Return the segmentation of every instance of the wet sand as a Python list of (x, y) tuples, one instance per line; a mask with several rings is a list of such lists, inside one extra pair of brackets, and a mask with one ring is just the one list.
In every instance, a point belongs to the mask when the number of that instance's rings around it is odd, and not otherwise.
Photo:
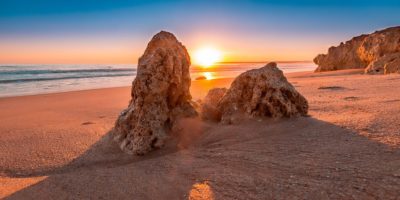
[[(134, 157), (124, 154), (109, 138), (107, 134), (121, 110), (126, 107), (130, 98), (130, 87), (102, 89), (20, 97), (0, 98), (0, 198), (13, 199), (202, 199), (351, 199), (397, 199), (400, 194), (400, 75), (362, 75), (360, 70), (346, 70), (337, 72), (319, 73), (303, 72), (287, 74), (289, 81), (308, 99), (310, 106), (309, 117), (277, 120), (245, 121), (235, 125), (221, 125), (193, 119), (182, 122), (183, 131), (168, 143), (166, 147), (142, 157)], [(232, 79), (192, 81), (191, 93), (194, 99), (202, 98), (211, 87), (228, 87)]]

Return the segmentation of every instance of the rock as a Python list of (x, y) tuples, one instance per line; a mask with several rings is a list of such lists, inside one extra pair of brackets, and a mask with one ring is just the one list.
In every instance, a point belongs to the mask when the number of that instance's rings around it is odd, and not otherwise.
[(200, 76), (195, 79), (196, 80), (207, 80), (207, 77), (203, 76)]
[(299, 93), (295, 89), (286, 79), (282, 71), (278, 69), (276, 63), (270, 63), (259, 69), (250, 70), (238, 76), (233, 82), (230, 88), (218, 103), (218, 109), (221, 113), (221, 122), (227, 124), (234, 123), (244, 117), (248, 118), (259, 117), (270, 117), (275, 118), (299, 116), (307, 115), (308, 109), (308, 101)]
[(173, 34), (163, 31), (155, 35), (149, 43), (144, 53), (139, 59), (137, 75), (132, 84), (131, 96), (132, 98), (128, 107), (120, 115), (116, 122), (112, 132), (115, 140), (119, 143), (122, 150), (130, 154), (135, 154), (142, 155), (156, 148), (162, 147), (174, 123), (180, 118), (196, 116), (197, 113), (191, 104), (191, 96), (189, 90), (191, 83), (189, 71), (190, 63), (190, 58), (186, 49), (176, 38)]
[(384, 67), (384, 74), (396, 73), (400, 73), (400, 57), (399, 57), (395, 59), (390, 62), (387, 63)]
[(368, 36), (362, 35), (357, 37), (356, 37), (349, 41), (345, 43), (341, 43), (338, 47), (330, 47), (328, 50), (328, 54), (321, 54), (317, 56), (314, 61), (319, 67), (314, 71), (318, 72), (327, 71), (331, 71), (344, 69), (348, 69), (365, 68), (367, 63), (363, 62), (357, 54), (357, 50), (361, 44), (363, 40)]
[(210, 90), (205, 98), (203, 104), (202, 102), (201, 111), (202, 119), (207, 120), (215, 121), (219, 121), (221, 118), (221, 113), (218, 109), (218, 104), (227, 91), (229, 89), (223, 88), (214, 88)]
[(395, 60), (400, 59), (400, 26), (398, 27), (394, 27), (375, 32), (371, 34), (358, 36), (344, 43), (342, 43), (338, 46), (329, 48), (328, 54), (322, 54), (317, 56), (313, 61), (319, 66), (315, 71), (317, 72), (339, 70), (344, 69), (355, 69), (359, 68), (364, 69), (366, 68), (365, 72), (374, 74), (379, 73), (394, 73), (398, 72), (395, 62), (389, 66), (389, 70), (385, 71), (384, 67), (388, 62), (394, 58)]
[[(396, 72), (400, 73), (400, 70), (399, 70), (395, 68), (399, 66), (400, 56), (400, 52), (398, 53), (387, 54), (371, 62), (365, 70), (366, 73), (371, 74), (381, 74), (396, 73)], [(389, 70), (386, 70), (386, 68), (389, 68)], [(397, 62), (397, 66), (396, 64)]]

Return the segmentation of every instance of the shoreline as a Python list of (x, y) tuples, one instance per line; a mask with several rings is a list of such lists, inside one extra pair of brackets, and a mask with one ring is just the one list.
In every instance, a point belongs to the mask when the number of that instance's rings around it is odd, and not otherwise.
[[(128, 86), (107, 87), (105, 87), (86, 89), (70, 90), (54, 92), (45, 93), (31, 94), (24, 95), (8, 96), (0, 96), (0, 100), (10, 98), (27, 97), (31, 97), (40, 95), (44, 95), (59, 94), (73, 92), (85, 91), (98, 90), (107, 89), (111, 89), (116, 88), (114, 89), (122, 88), (131, 87), (131, 85), (126, 85)], [(228, 77), (226, 78), (219, 78), (207, 80), (192, 80), (192, 83), (199, 81), (203, 82), (206, 81), (212, 82), (217, 81), (230, 81), (234, 79), (236, 77)], [(312, 72), (310, 71), (301, 71), (299, 72), (293, 72), (285, 73), (284, 72), (285, 76), (289, 76), (293, 74)]]
[[(45, 93), (33, 94), (14, 96), (8, 96), (0, 97), (0, 101), (3, 100), (18, 98), (32, 97), (36, 97), (54, 95), (66, 95), (70, 93), (93, 92), (105, 90), (122, 89), (126, 89), (130, 90), (131, 89), (131, 85), (127, 86), (111, 87), (94, 88), (90, 89), (75, 90), (65, 91), (55, 92)], [(194, 82), (194, 84), (199, 82), (203, 83), (207, 82), (210, 83), (222, 81), (224, 82), (227, 81), (231, 81), (235, 78), (217, 78), (219, 79), (205, 80), (192, 80), (192, 85)]]
[[(5, 82), (0, 85), (0, 98), (46, 94), (94, 89), (119, 87), (130, 86), (137, 72), (135, 66), (103, 65), (96, 66), (90, 65), (58, 65), (54, 66), (40, 65), (34, 65), (32, 66), (10, 66), (0, 67), (0, 82)], [(193, 81), (199, 77), (206, 77), (209, 79), (232, 78), (236, 77), (241, 73), (250, 69), (262, 67), (262, 63), (233, 63), (229, 64), (218, 64), (210, 68), (205, 68), (192, 65), (190, 73)], [(282, 72), (311, 71), (317, 67), (312, 63), (303, 63), (293, 62), (291, 63), (281, 63), (281, 68)]]

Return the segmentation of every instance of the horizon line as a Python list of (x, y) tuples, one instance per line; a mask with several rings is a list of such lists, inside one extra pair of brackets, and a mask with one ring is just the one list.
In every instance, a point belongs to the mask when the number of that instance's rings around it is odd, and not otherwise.
[[(92, 65), (136, 65), (139, 63), (0, 63), (0, 65), (41, 65), (39, 64), (46, 65)], [(314, 61), (306, 60), (285, 60), (281, 61), (224, 61), (214, 63), (216, 64), (233, 64), (237, 63), (241, 64), (242, 63), (268, 63), (272, 62), (281, 63), (306, 63), (310, 62), (312, 63)], [(200, 65), (198, 65), (193, 63), (190, 65), (198, 66)]]

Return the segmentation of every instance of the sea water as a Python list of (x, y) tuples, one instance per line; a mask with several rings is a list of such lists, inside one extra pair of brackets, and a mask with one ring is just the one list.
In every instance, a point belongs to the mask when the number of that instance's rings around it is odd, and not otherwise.
[[(0, 64), (0, 97), (18, 96), (39, 94), (60, 92), (80, 90), (100, 88), (105, 88), (125, 86), (130, 86), (137, 72), (137, 66), (132, 64), (96, 65), (91, 64), (85, 65), (74, 65), (69, 64), (63, 65), (59, 64), (53, 65), (42, 65), (38, 64), (30, 65), (10, 65)], [(262, 67), (265, 63), (222, 63), (209, 67), (191, 66), (191, 74), (192, 80), (201, 77), (209, 79), (230, 78), (234, 77), (250, 69)], [(291, 62), (287, 63), (278, 63), (278, 67), (285, 73), (314, 70), (316, 67), (313, 63), (307, 62)]]

